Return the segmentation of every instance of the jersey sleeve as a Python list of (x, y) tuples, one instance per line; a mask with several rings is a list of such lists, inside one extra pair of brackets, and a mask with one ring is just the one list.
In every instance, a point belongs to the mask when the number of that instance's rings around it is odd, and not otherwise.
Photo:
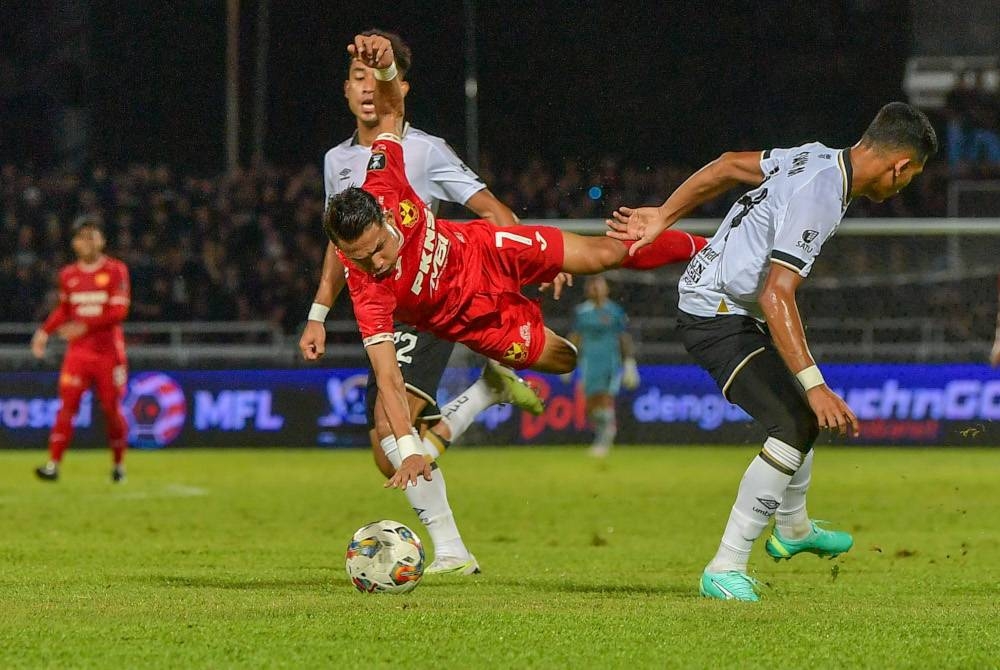
[(58, 276), (58, 302), (42, 326), (42, 330), (50, 335), (60, 326), (67, 322), (70, 316), (70, 308), (66, 284), (65, 271), (61, 271)]
[(128, 267), (123, 263), (117, 263), (115, 275), (111, 287), (109, 298), (109, 305), (128, 308), (131, 300), (131, 292), (130, 277)]
[(430, 195), (436, 199), (457, 203), (464, 205), (474, 194), (487, 187), (479, 176), (469, 168), (442, 139), (431, 143), (426, 167)]
[(820, 173), (796, 191), (790, 199), (775, 235), (775, 239), (770, 258), (774, 262), (793, 270), (803, 277), (807, 277), (825, 242), (835, 233), (843, 214), (839, 183), (834, 187), (828, 183), (828, 170)]
[(378, 136), (372, 146), (363, 189), (380, 200), (380, 204), (385, 205), (388, 198), (391, 208), (395, 209), (394, 201), (399, 199), (404, 192), (412, 190), (405, 173), (404, 155), (401, 142), (398, 136), (387, 133), (383, 133)]
[(391, 289), (384, 284), (373, 280), (366, 274), (349, 266), (349, 261), (341, 258), (344, 263), (348, 286), (356, 319), (362, 339), (363, 346), (367, 347), (385, 341), (392, 341), (394, 337), (394, 328), (393, 315), (395, 308), (395, 297)]
[(762, 171), (765, 177), (775, 174), (779, 171), (781, 163), (789, 151), (788, 149), (780, 148), (774, 148), (765, 150), (761, 152), (760, 165)]
[(325, 202), (329, 202), (330, 198), (336, 194), (335, 167), (334, 163), (333, 148), (324, 155), (324, 180)]

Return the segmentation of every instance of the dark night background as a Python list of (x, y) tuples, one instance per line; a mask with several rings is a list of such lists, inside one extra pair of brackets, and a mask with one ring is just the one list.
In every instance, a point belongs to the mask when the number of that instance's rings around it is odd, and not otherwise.
[[(709, 8), (701, 3), (521, 3), (482, 1), (478, 3), (480, 146), (498, 164), (515, 165), (529, 156), (596, 158), (610, 153), (634, 161), (699, 163), (725, 149), (794, 144), (812, 138), (840, 146), (853, 141), (882, 103), (902, 97), (899, 83), (913, 43), (910, 2), (723, 2)], [(50, 133), (54, 110), (69, 103), (89, 111), (92, 157), (112, 164), (159, 161), (206, 173), (223, 168), (225, 29), (225, 2), (193, 0), (160, 3), (64, 0), (60, 2), (4, 3), (0, 23), (0, 77), (5, 76), (2, 148), (4, 159), (45, 164), (55, 159)], [(407, 114), (415, 125), (445, 137), (464, 155), (464, 14), (461, 0), (410, 2), (388, 9), (366, 9), (362, 3), (270, 2), (267, 159), (278, 164), (319, 163), (325, 149), (348, 135), (354, 126), (342, 96), (346, 43), (357, 30), (375, 26), (400, 32), (415, 52)], [(242, 1), (242, 157), (249, 160), (256, 2)], [(80, 58), (54, 59), (69, 30), (82, 46)], [(77, 22), (59, 21), (66, 4), (83, 8)]]

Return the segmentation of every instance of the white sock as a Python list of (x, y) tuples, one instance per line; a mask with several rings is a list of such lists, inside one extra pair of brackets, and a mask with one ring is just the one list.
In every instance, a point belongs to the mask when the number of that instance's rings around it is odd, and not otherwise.
[(602, 407), (594, 410), (591, 414), (591, 419), (593, 423), (595, 431), (593, 446), (604, 447), (610, 447), (612, 444), (617, 433), (616, 419), (614, 409), (606, 407)]
[(479, 413), (496, 403), (498, 399), (484, 379), (478, 379), (474, 384), (446, 404), (442, 411), (442, 421), (447, 424), (451, 432), (450, 441), (454, 441), (466, 431)]
[[(417, 486), (410, 486), (405, 489), (406, 496), (421, 522), (427, 530), (435, 557), (444, 556), (467, 558), (469, 553), (462, 540), (447, 498), (446, 486), (443, 473), (438, 466), (433, 473), (431, 481), (421, 480)], [(397, 468), (402, 464), (395, 438), (390, 436), (381, 440), (380, 444), (389, 461)]]
[(793, 476), (785, 490), (783, 499), (775, 515), (775, 524), (782, 537), (789, 539), (800, 539), (807, 536), (812, 529), (806, 508), (806, 494), (810, 484), (814, 450), (810, 450), (803, 460), (802, 464)]
[[(781, 503), (783, 494), (792, 476), (781, 472), (758, 455), (750, 464), (743, 477), (717, 553), (705, 570), (712, 572), (738, 571), (745, 572), (753, 542), (758, 538)], [(783, 466), (795, 466), (788, 468), (795, 471), (801, 463), (802, 454), (790, 446), (770, 438), (765, 444), (765, 449), (770, 457), (777, 457)]]

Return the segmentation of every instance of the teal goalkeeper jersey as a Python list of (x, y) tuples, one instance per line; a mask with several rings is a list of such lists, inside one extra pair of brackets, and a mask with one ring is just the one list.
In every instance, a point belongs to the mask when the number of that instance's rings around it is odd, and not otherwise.
[(628, 323), (626, 314), (621, 306), (609, 300), (599, 307), (593, 302), (589, 300), (576, 307), (573, 332), (580, 336), (580, 365), (586, 369), (609, 369), (616, 370), (622, 366), (619, 335), (626, 330)]

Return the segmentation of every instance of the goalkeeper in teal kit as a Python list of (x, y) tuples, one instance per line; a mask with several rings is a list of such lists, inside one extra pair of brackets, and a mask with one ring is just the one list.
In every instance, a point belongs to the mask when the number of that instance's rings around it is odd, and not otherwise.
[(602, 457), (608, 455), (617, 432), (615, 401), (621, 385), (631, 390), (637, 388), (640, 380), (634, 355), (632, 339), (627, 331), (628, 319), (622, 307), (610, 299), (608, 284), (602, 276), (588, 278), (585, 288), (586, 301), (576, 307), (574, 325), (570, 339), (579, 349), (579, 370), (585, 396), (588, 417), (595, 434), (591, 449), (591, 455)]

